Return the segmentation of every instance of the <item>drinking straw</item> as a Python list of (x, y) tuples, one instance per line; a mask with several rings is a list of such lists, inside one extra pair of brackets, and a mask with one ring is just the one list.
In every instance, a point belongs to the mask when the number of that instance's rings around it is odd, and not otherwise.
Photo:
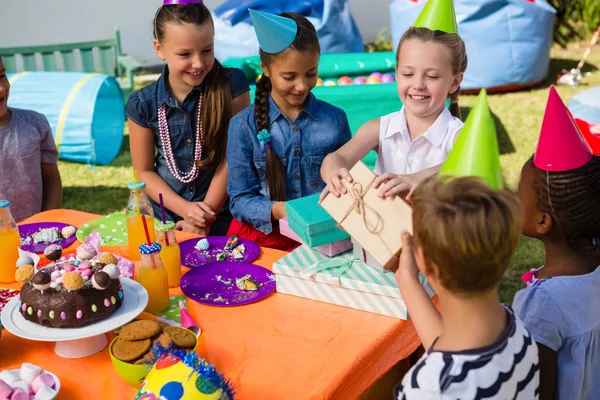
[[(165, 210), (163, 201), (163, 197), (162, 193), (159, 193), (159, 198), (161, 210), (162, 217), (162, 221), (163, 225), (166, 225), (166, 221)], [(165, 232), (165, 242), (166, 246), (169, 246), (168, 232)]]
[(151, 246), (151, 242), (149, 233), (146, 220), (143, 216), (141, 219), (142, 219), (144, 229), (148, 246)]

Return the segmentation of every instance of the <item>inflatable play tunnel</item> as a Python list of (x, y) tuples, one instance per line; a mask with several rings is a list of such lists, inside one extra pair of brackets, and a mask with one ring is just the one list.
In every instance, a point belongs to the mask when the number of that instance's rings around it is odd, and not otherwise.
[(18, 74), (7, 74), (10, 84), (9, 107), (34, 110), (45, 115), (50, 124), (59, 153), (60, 159), (70, 161), (98, 165), (107, 165), (118, 155), (122, 144), (125, 119), (125, 106), (122, 91), (117, 81), (112, 77), (96, 73), (56, 72), (25, 72)]

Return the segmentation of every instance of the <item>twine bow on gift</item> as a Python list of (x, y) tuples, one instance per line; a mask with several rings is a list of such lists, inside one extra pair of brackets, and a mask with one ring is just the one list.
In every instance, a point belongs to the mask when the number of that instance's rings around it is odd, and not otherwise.
[[(353, 183), (349, 189), (348, 187), (348, 192), (352, 197), (354, 201), (344, 216), (339, 222), (340, 226), (348, 216), (354, 211), (355, 211), (362, 216), (364, 224), (368, 231), (373, 234), (379, 234), (383, 229), (383, 219), (376, 210), (365, 202), (364, 197), (374, 181), (371, 181), (363, 191), (362, 184), (358, 182)], [(367, 211), (370, 211), (375, 217), (375, 224), (372, 224), (367, 217)]]
[[(380, 214), (371, 206), (365, 202), (364, 197), (374, 182), (374, 178), (363, 190), (361, 182), (354, 182), (350, 188), (348, 188), (348, 192), (353, 199), (353, 202), (344, 216), (340, 219), (339, 223), (340, 227), (347, 217), (354, 211), (361, 215), (363, 220), (364, 225), (368, 232), (377, 236), (382, 242), (392, 258), (397, 258), (397, 256), (389, 247), (385, 241), (380, 235), (384, 227), (384, 221)], [(374, 216), (375, 223), (371, 222), (367, 215), (367, 212)]]
[(341, 287), (340, 278), (351, 268), (353, 264), (361, 261), (357, 258), (348, 258), (339, 257), (335, 258), (327, 258), (322, 260), (317, 263), (313, 264), (301, 272), (301, 275), (307, 278), (312, 277), (318, 273), (327, 270), (331, 270), (325, 275), (328, 279), (330, 284)]

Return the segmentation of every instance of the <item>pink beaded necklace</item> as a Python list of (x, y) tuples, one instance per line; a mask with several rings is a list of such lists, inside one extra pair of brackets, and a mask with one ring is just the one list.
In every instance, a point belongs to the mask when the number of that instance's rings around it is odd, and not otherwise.
[(166, 117), (166, 105), (162, 104), (158, 110), (159, 131), (164, 154), (169, 170), (177, 179), (183, 183), (189, 183), (197, 178), (199, 171), (198, 166), (202, 158), (202, 151), (204, 144), (204, 139), (201, 116), (201, 110), (203, 97), (201, 93), (198, 101), (197, 112), (197, 131), (195, 149), (194, 163), (191, 170), (186, 173), (184, 173), (177, 168), (173, 155), (170, 134)]

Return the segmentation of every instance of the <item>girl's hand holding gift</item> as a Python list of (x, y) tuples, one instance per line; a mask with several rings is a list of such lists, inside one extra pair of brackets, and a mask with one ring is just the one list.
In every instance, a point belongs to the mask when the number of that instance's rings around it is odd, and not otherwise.
[(342, 194), (346, 194), (347, 190), (341, 181), (345, 180), (349, 183), (353, 182), (352, 176), (350, 174), (348, 168), (341, 168), (339, 172), (331, 176), (328, 181), (325, 189), (321, 192), (320, 201), (329, 193), (339, 198)]

